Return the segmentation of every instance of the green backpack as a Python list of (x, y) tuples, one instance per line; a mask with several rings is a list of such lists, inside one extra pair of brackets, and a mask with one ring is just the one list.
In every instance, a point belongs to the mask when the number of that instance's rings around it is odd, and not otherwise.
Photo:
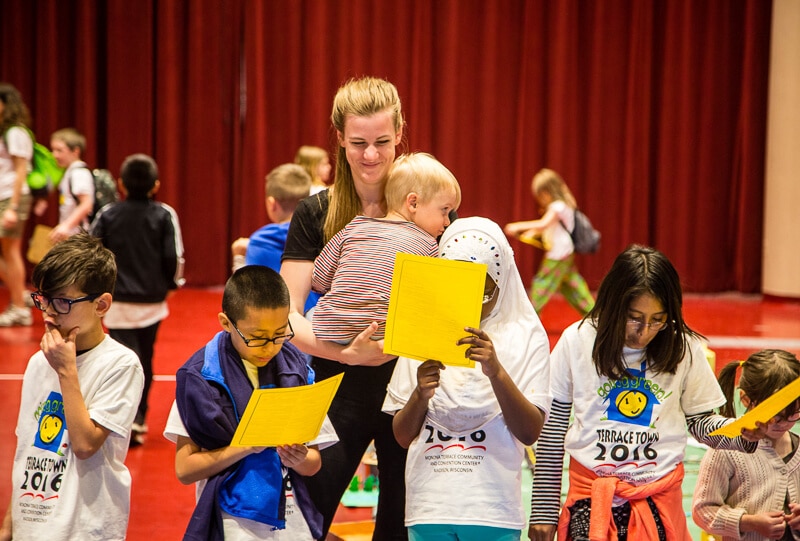
[[(36, 142), (33, 132), (28, 128), (24, 126), (19, 126), (24, 128), (28, 133), (33, 143), (32, 171), (27, 175), (27, 183), (34, 197), (43, 197), (47, 195), (50, 190), (57, 186), (64, 174), (64, 169), (59, 167), (54, 157), (48, 148), (41, 144)], [(4, 143), (8, 148), (7, 139), (7, 132), (2, 135)]]

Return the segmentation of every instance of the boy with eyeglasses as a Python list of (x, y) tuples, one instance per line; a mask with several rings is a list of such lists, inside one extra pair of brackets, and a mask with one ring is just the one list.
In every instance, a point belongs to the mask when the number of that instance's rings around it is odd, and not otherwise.
[(175, 466), (178, 479), (185, 484), (198, 482), (197, 504), (185, 534), (185, 539), (251, 539), (312, 540), (321, 537), (322, 518), (310, 499), (302, 477), (316, 474), (322, 464), (318, 448), (339, 441), (331, 424), (326, 420), (317, 439), (307, 444), (301, 443), (273, 448), (228, 446), (255, 388), (294, 387), (314, 383), (314, 373), (307, 364), (305, 355), (289, 342), (294, 335), (289, 322), (289, 293), (286, 284), (277, 272), (265, 266), (249, 265), (236, 270), (226, 283), (218, 319), (222, 329), (181, 367), (176, 374), (176, 398), (163, 435), (177, 444)]
[(130, 505), (131, 476), (124, 463), (133, 420), (143, 387), (143, 372), (135, 354), (105, 334), (101, 320), (111, 305), (116, 273), (114, 257), (98, 240), (80, 232), (53, 247), (33, 270), (32, 281), (37, 290), (32, 296), (36, 307), (42, 310), (45, 328), (40, 350), (31, 357), (23, 378), (20, 407), (16, 429), (17, 443), (12, 472), (13, 491), (10, 504), (0, 531), (0, 539), (97, 540), (123, 540), (126, 534)]

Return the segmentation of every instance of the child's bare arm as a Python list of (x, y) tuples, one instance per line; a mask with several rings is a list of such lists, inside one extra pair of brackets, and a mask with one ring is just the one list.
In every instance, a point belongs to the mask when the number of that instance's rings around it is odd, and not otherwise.
[(276, 449), (283, 465), (294, 470), (300, 474), (306, 476), (310, 476), (315, 474), (321, 469), (321, 456), (318, 450), (314, 447), (308, 447), (302, 444), (294, 444), (276, 447)]
[(83, 222), (83, 221), (92, 211), (94, 202), (93, 197), (89, 194), (77, 194), (76, 198), (78, 202), (77, 206), (66, 220), (56, 226), (50, 234), (50, 237), (53, 242), (58, 242), (67, 238), (72, 230)]
[(470, 345), (465, 353), (468, 358), (481, 364), (482, 371), (489, 379), (502, 411), (507, 425), (512, 434), (525, 445), (531, 445), (539, 438), (544, 422), (544, 413), (536, 406), (528, 400), (515, 384), (498, 359), (491, 339), (486, 332), (479, 328), (466, 327), (465, 330), (472, 334), (459, 340), (456, 345)]
[(10, 541), (12, 538), (12, 517), (11, 504), (10, 502), (3, 519), (2, 524), (0, 524), (0, 541)]
[(518, 237), (526, 233), (535, 234), (541, 232), (559, 220), (557, 212), (552, 209), (548, 209), (540, 219), (534, 220), (515, 222), (507, 224), (504, 228), (504, 232), (511, 237)]
[(260, 452), (265, 447), (234, 447), (228, 446), (213, 450), (204, 450), (189, 438), (184, 436), (178, 436), (176, 448), (175, 465), (176, 476), (181, 483), (190, 484), (200, 480), (209, 478), (222, 471), (243, 458), (253, 453)]
[(403, 448), (408, 448), (412, 442), (419, 434), (426, 416), (429, 401), (435, 393), (435, 389), (439, 387), (440, 371), (445, 368), (440, 361), (428, 360), (421, 364), (417, 371), (417, 385), (403, 408), (395, 414), (392, 425), (395, 438)]

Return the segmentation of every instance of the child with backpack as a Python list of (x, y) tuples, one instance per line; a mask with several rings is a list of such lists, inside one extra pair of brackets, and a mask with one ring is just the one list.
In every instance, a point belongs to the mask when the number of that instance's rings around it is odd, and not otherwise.
[(50, 232), (50, 240), (54, 243), (61, 241), (83, 230), (88, 230), (90, 222), (89, 217), (93, 210), (95, 194), (94, 179), (91, 171), (82, 159), (86, 146), (86, 138), (74, 128), (64, 128), (53, 133), (51, 137), (51, 149), (58, 165), (66, 169), (59, 186), (59, 224)]
[(512, 237), (526, 239), (540, 234), (545, 256), (533, 281), (530, 293), (535, 310), (539, 313), (554, 294), (559, 291), (571, 306), (584, 316), (594, 307), (594, 300), (584, 279), (579, 272), (575, 263), (575, 247), (570, 233), (575, 227), (577, 204), (575, 198), (560, 175), (551, 169), (543, 168), (532, 179), (532, 191), (535, 199), (544, 210), (543, 216), (537, 220), (514, 222), (507, 224), (504, 229), (506, 234)]
[(149, 155), (133, 154), (123, 161), (120, 171), (121, 189), (126, 195), (125, 200), (105, 206), (93, 222), (91, 231), (115, 256), (118, 269), (114, 303), (105, 316), (104, 323), (111, 337), (132, 349), (138, 356), (144, 371), (144, 388), (132, 428), (131, 446), (142, 445), (147, 430), (146, 419), (149, 394), (153, 378), (153, 364), (154, 346), (160, 324), (169, 314), (167, 298), (170, 293), (183, 285), (184, 251), (181, 231), (177, 214), (173, 208), (153, 199), (160, 186), (157, 164)]
[[(798, 450), (799, 437), (792, 429), (800, 418), (800, 397), (791, 403), (767, 423), (765, 437), (759, 441), (757, 450), (751, 454), (723, 450), (709, 449), (703, 457), (695, 490), (692, 513), (695, 522), (716, 539), (753, 541), (763, 539), (800, 540), (800, 454)], [(735, 417), (734, 395), (736, 374), (741, 368), (738, 394), (743, 405), (748, 411), (800, 377), (800, 362), (793, 353), (775, 349), (766, 349), (750, 355), (746, 361), (729, 363), (720, 371), (719, 382), (727, 400), (720, 413), (728, 417)]]

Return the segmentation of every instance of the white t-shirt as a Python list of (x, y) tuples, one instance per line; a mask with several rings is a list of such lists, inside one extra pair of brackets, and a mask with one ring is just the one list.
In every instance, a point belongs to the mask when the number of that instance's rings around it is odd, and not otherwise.
[(574, 226), (574, 210), (563, 201), (558, 200), (548, 204), (548, 211), (553, 210), (558, 215), (558, 220), (543, 231), (543, 239), (545, 246), (550, 246), (550, 249), (546, 252), (545, 257), (552, 260), (563, 260), (574, 252), (574, 246), (569, 232)]
[[(16, 174), (13, 161), (12, 156), (25, 158), (28, 162), (28, 173), (32, 170), (31, 160), (33, 155), (33, 142), (27, 131), (21, 127), (16, 126), (9, 129), (3, 137), (0, 137), (0, 200), (5, 200), (11, 198), (13, 194), (13, 189), (16, 179)], [(27, 182), (23, 183), (22, 194), (28, 194), (29, 190)]]
[[(92, 174), (85, 162), (79, 160), (74, 162), (67, 168), (59, 185), (59, 223), (65, 222), (74, 211), (78, 205), (77, 196), (90, 194), (93, 200), (94, 196), (94, 179)], [(89, 226), (88, 220), (84, 219), (81, 223), (70, 231), (71, 235), (80, 232), (81, 227), (88, 230)]]
[[(281, 541), (313, 541), (308, 525), (300, 510), (295, 504), (293, 491), (288, 484), (285, 488), (286, 504), (285, 510), (286, 528), (282, 530), (278, 530), (269, 525), (256, 521), (230, 515), (222, 511), (225, 541), (254, 541), (267, 539)], [(190, 437), (180, 417), (176, 402), (173, 402), (163, 434), (169, 440), (176, 443), (178, 436)], [(321, 449), (338, 442), (338, 437), (333, 426), (326, 416), (318, 437), (307, 445), (316, 445)], [(205, 479), (196, 483), (196, 500), (199, 500), (206, 483)], [(286, 479), (287, 470), (283, 467), (283, 474)]]
[(690, 339), (684, 359), (679, 364), (675, 374), (654, 374), (642, 364), (644, 350), (625, 348), (624, 357), (631, 377), (616, 381), (598, 375), (591, 360), (592, 350), (597, 330), (588, 321), (582, 325), (578, 321), (566, 329), (551, 353), (551, 392), (554, 400), (573, 403), (574, 419), (566, 434), (565, 449), (571, 457), (600, 476), (614, 476), (634, 485), (642, 485), (662, 477), (672, 471), (683, 460), (687, 439), (686, 416), (713, 410), (725, 403), (725, 398), (707, 361), (699, 340)]
[(41, 351), (32, 356), (25, 371), (22, 389), (20, 410), (16, 429), (17, 445), (12, 473), (13, 491), (11, 499), (13, 534), (15, 539), (82, 540), (121, 540), (125, 538), (129, 516), (131, 476), (124, 463), (128, 451), (130, 430), (141, 396), (144, 378), (140, 363), (132, 351), (107, 336), (100, 344), (77, 358), (78, 374), (82, 394), (90, 416), (97, 423), (111, 431), (101, 448), (90, 458), (81, 460), (74, 455), (63, 409), (62, 396), (58, 378)]
[[(467, 524), (521, 530), (526, 525), (521, 496), (521, 466), (524, 459), (524, 446), (508, 429), (503, 414), (499, 413), (480, 426), (468, 432), (459, 433), (437, 425), (431, 419), (431, 404), (420, 433), (409, 447), (406, 466), (406, 504), (405, 525), (410, 526), (421, 524)], [(440, 372), (440, 386), (436, 393), (449, 389), (449, 397), (462, 396), (462, 406), (453, 404), (452, 411), (459, 410), (461, 415), (469, 415), (469, 398), (478, 383), (491, 387), (489, 379), (482, 374), (480, 365), (473, 368), (450, 366)], [(547, 352), (545, 347), (520, 374), (522, 378), (515, 382), (527, 399), (544, 411), (549, 411)], [(393, 414), (403, 408), (417, 384), (416, 370), (420, 362), (401, 357), (397, 362), (383, 406), (383, 411)]]

